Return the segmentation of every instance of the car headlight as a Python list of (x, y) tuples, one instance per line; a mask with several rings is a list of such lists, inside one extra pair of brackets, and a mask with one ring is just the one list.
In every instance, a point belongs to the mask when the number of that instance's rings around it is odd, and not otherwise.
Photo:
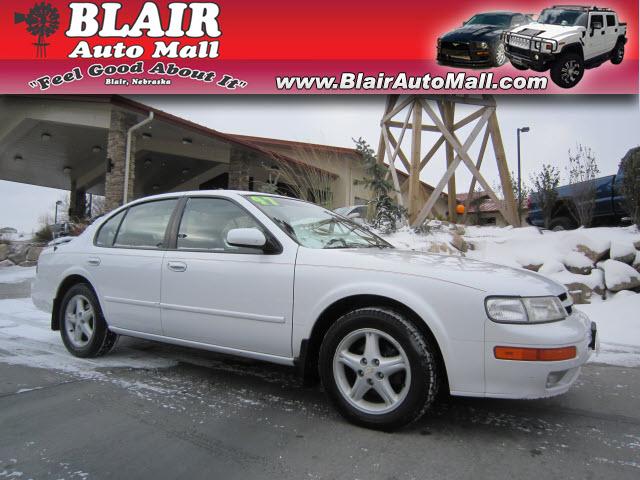
[(474, 42), (475, 47), (479, 49), (487, 49), (488, 47), (488, 43), (486, 42)]
[(503, 323), (541, 323), (557, 321), (566, 318), (567, 314), (559, 298), (551, 296), (546, 297), (490, 297), (485, 300), (486, 311), (490, 319), (496, 322)]

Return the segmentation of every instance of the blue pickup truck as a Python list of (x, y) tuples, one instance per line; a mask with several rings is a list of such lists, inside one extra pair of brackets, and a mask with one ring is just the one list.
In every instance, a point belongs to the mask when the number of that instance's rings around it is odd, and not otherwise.
[[(596, 196), (593, 217), (593, 225), (619, 225), (628, 215), (624, 202), (622, 191), (622, 181), (624, 173), (621, 166), (616, 174), (591, 180), (595, 185)], [(556, 189), (558, 196), (549, 225), (550, 230), (563, 230), (577, 228), (579, 224), (575, 211), (575, 196), (581, 184), (563, 185)], [(527, 222), (532, 225), (544, 228), (544, 220), (542, 212), (537, 202), (537, 196), (534, 192), (528, 199), (528, 212)]]

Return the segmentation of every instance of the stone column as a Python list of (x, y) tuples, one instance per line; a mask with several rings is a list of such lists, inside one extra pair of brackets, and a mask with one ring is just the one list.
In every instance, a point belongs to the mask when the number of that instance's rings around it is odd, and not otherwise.
[[(105, 181), (105, 205), (107, 210), (112, 210), (122, 205), (124, 190), (127, 130), (136, 123), (136, 119), (135, 115), (115, 109), (111, 111), (111, 120), (107, 144), (107, 157), (111, 163), (110, 171), (107, 171)], [(135, 141), (132, 141), (132, 149), (130, 163), (128, 196), (129, 200), (133, 199), (133, 192), (135, 164)]]
[(68, 216), (70, 220), (76, 222), (84, 220), (87, 215), (86, 192), (83, 188), (77, 188), (76, 180), (72, 180), (70, 189), (69, 206)]
[(254, 155), (250, 152), (232, 147), (230, 154), (229, 173), (229, 177), (228, 188), (234, 190), (249, 190), (249, 184), (250, 180), (249, 169), (250, 162), (254, 159)]

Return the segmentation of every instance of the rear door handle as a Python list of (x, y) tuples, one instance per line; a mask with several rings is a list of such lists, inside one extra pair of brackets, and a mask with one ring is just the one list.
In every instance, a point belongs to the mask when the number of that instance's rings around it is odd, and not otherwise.
[(169, 261), (167, 264), (169, 270), (176, 272), (182, 272), (186, 271), (187, 267), (186, 263), (174, 261)]
[(101, 262), (100, 258), (96, 257), (89, 257), (86, 263), (91, 266), (99, 266)]

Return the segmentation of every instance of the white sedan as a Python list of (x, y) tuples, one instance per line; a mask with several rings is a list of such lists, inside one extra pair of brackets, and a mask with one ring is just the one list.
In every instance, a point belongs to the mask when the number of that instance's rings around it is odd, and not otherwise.
[(219, 190), (167, 194), (136, 200), (99, 219), (75, 240), (46, 248), (40, 258), (32, 295), (35, 305), (51, 314), (51, 329), (58, 330), (69, 352), (80, 357), (94, 357), (110, 352), (119, 334), (254, 358), (297, 367), (306, 378), (320, 378), (332, 402), (347, 419), (362, 426), (390, 430), (416, 420), (432, 406), (440, 390), (463, 396), (513, 398), (538, 398), (564, 393), (573, 384), (595, 343), (595, 325), (572, 307), (566, 288), (533, 272), (455, 257), (400, 251), (359, 225), (314, 204), (274, 195)]

